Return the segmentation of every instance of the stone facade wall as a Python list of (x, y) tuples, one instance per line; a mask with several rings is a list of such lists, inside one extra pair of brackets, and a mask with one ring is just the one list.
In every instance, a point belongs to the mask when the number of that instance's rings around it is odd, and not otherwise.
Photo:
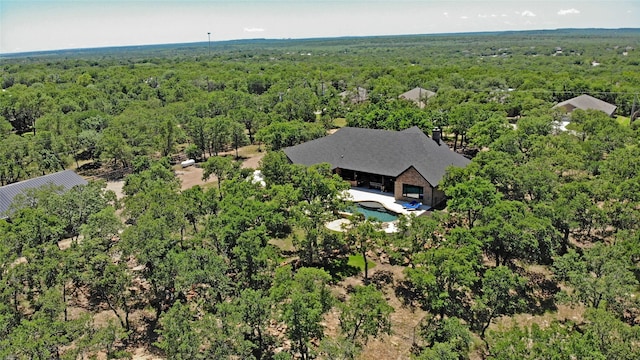
[(446, 199), (446, 196), (443, 191), (439, 190), (438, 188), (434, 188), (433, 191), (433, 197), (432, 204), (429, 206), (435, 206), (437, 205)]
[(426, 205), (433, 206), (434, 194), (438, 197), (440, 192), (443, 197), (444, 195), (442, 191), (436, 190), (432, 193), (432, 187), (416, 169), (411, 167), (396, 178), (394, 189), (394, 196), (396, 200), (411, 201), (417, 199), (411, 198), (403, 197), (403, 184), (418, 186), (420, 186), (424, 188), (423, 198), (421, 202)]

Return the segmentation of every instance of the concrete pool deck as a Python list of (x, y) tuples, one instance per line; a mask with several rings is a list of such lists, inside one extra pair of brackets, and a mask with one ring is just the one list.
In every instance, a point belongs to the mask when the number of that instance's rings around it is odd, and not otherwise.
[[(338, 232), (345, 232), (349, 228), (351, 223), (349, 219), (342, 218), (326, 223), (325, 226), (330, 230)], [(398, 232), (397, 224), (397, 220), (392, 222), (386, 222), (382, 223), (382, 230), (386, 233), (394, 233)]]
[[(347, 200), (357, 202), (368, 201), (372, 201), (380, 203), (387, 209), (396, 213), (405, 215), (414, 214), (418, 217), (430, 209), (430, 206), (422, 205), (415, 210), (407, 210), (402, 206), (403, 202), (398, 201), (392, 196), (387, 193), (382, 193), (381, 191), (358, 188), (353, 188), (347, 191), (346, 196)], [(348, 227), (350, 223), (348, 219), (341, 218), (327, 223), (325, 226), (331, 230), (342, 232)], [(383, 223), (383, 230), (387, 233), (392, 233), (397, 232), (397, 219), (396, 221)]]
[(406, 215), (413, 214), (419, 216), (430, 209), (430, 207), (426, 205), (422, 205), (415, 210), (407, 210), (401, 205), (405, 202), (396, 200), (393, 196), (388, 193), (384, 193), (380, 191), (361, 188), (353, 188), (347, 191), (349, 195), (347, 199), (355, 202), (368, 201), (373, 201), (381, 203), (387, 209), (397, 213)]

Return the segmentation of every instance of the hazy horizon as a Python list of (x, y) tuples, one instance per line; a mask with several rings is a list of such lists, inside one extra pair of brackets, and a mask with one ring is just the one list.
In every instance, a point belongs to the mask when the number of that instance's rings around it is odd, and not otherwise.
[(374, 36), (562, 29), (567, 28), (601, 28), (606, 29), (637, 28), (640, 11), (640, 1), (618, 0), (553, 1), (543, 0), (443, 0), (439, 1), (419, 0), (346, 0), (342, 1), (326, 0), (213, 0), (209, 1), (171, 0), (158, 1), (146, 0), (127, 1), (123, 0), (100, 1), (90, 0), (0, 0), (0, 54), (41, 51), (126, 46), (205, 42), (210, 38), (212, 42), (249, 39), (294, 39), (360, 36)]

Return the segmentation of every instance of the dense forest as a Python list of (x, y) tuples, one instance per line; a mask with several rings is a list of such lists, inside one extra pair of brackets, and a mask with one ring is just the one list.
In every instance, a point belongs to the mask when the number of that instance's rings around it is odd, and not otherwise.
[[(264, 40), (52, 52), (0, 56), (0, 186), (71, 168), (91, 182), (66, 192), (50, 185), (19, 196), (7, 218), (0, 218), (0, 359), (314, 359), (585, 359), (640, 359), (640, 102), (640, 29), (620, 30), (574, 30), (297, 40)], [(331, 231), (324, 225), (350, 206), (342, 194), (350, 187), (324, 163), (309, 167), (291, 164), (280, 149), (324, 136), (341, 126), (399, 130), (417, 126), (427, 134), (439, 126), (451, 148), (472, 159), (466, 168), (450, 168), (441, 185), (448, 202), (425, 215), (400, 217), (396, 234), (382, 232), (380, 223), (354, 216), (344, 232)], [(552, 106), (584, 93), (618, 106), (614, 117), (595, 110), (563, 112)], [(184, 188), (177, 174), (184, 159), (195, 159), (207, 184)], [(435, 92), (422, 108), (397, 96), (417, 86)], [(252, 169), (242, 161), (258, 155), (265, 184), (251, 180)], [(122, 195), (106, 189), (112, 181), (122, 181)], [(356, 96), (359, 87), (367, 90), (366, 100)], [(564, 132), (560, 123), (570, 120)]]

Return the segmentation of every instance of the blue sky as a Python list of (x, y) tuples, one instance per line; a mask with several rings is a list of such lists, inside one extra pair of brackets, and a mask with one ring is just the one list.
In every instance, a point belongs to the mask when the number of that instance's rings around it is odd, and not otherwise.
[(209, 31), (213, 42), (223, 40), (255, 38), (300, 38), (377, 35), (412, 34), (569, 28), (607, 28), (640, 27), (640, 0), (584, 0), (580, 1), (550, 0), (326, 0), (213, 0), (206, 1), (178, 0), (138, 0), (134, 1), (114, 0), (0, 0), (0, 53), (77, 48), (207, 41)]

